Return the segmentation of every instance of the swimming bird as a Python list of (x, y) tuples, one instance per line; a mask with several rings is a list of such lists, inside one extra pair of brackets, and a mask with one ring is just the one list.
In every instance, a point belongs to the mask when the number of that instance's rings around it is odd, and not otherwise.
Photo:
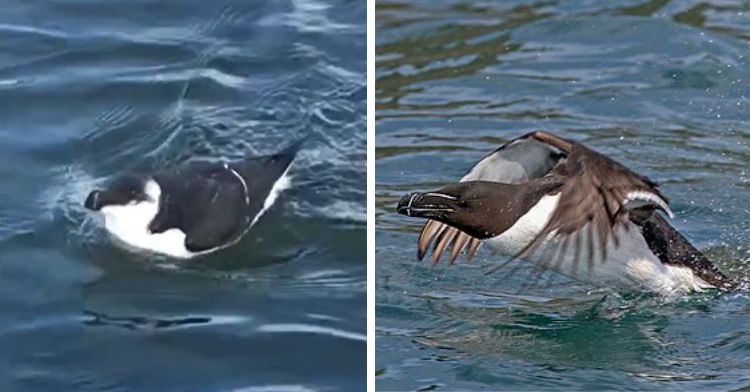
[(260, 218), (273, 204), (279, 195), (289, 184), (286, 174), (303, 142), (299, 141), (277, 153), (265, 156), (251, 157), (232, 162), (191, 162), (169, 169), (146, 173), (140, 172), (123, 174), (117, 177), (104, 189), (91, 191), (84, 203), (85, 208), (99, 213), (103, 216), (105, 229), (116, 239), (131, 248), (164, 254), (176, 258), (187, 258), (213, 252), (236, 243)]
[(712, 288), (731, 289), (735, 284), (669, 223), (665, 216), (673, 217), (668, 201), (653, 181), (632, 171), (618, 162), (579, 143), (542, 131), (535, 131), (512, 140), (477, 162), (460, 181), (434, 191), (408, 194), (399, 201), (396, 211), (407, 216), (427, 219), (418, 238), (418, 259), (422, 259), (432, 245), (432, 263), (438, 263), (443, 253), (450, 249), (449, 264), (453, 263), (464, 248), (470, 259), (481, 245), (485, 242), (498, 253), (510, 256), (509, 260), (521, 259), (533, 262), (538, 267), (599, 285), (634, 288), (669, 295)]

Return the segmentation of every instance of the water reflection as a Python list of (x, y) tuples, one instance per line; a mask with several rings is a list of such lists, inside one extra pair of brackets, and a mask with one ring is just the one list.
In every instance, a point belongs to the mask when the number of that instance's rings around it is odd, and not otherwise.
[(200, 317), (156, 318), (145, 316), (112, 316), (94, 311), (86, 310), (84, 314), (83, 324), (94, 327), (99, 326), (113, 326), (131, 330), (142, 329), (150, 329), (155, 330), (176, 328), (209, 324), (213, 321), (212, 317)]

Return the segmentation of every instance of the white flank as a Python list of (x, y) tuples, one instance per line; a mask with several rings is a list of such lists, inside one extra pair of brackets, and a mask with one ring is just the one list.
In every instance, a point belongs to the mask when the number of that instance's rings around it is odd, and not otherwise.
[(275, 202), (279, 196), (284, 190), (288, 189), (291, 185), (291, 181), (287, 174), (291, 165), (289, 166), (274, 184), (271, 190), (265, 200), (262, 208), (252, 221), (248, 229), (254, 225), (260, 218)]
[[(576, 253), (574, 249), (576, 241), (572, 239), (564, 256), (559, 258), (560, 242), (551, 233), (548, 239), (526, 259), (532, 262), (576, 279), (590, 282), (601, 286), (605, 284), (616, 286), (637, 286), (662, 295), (670, 295), (694, 290), (699, 291), (712, 286), (696, 276), (689, 268), (663, 264), (650, 250), (638, 227), (628, 222), (630, 226), (628, 231), (621, 228), (617, 234), (620, 241), (619, 247), (615, 247), (611, 239), (608, 243), (606, 262), (601, 260), (601, 251), (598, 239), (594, 244), (594, 267), (589, 271), (588, 262), (588, 227), (584, 226), (581, 230), (581, 250), (578, 261), (574, 259)], [(509, 229), (503, 233), (486, 241), (492, 248), (505, 255), (511, 256), (516, 254), (532, 241), (548, 222), (557, 205), (560, 195), (545, 196)]]
[(186, 258), (194, 255), (185, 248), (185, 233), (178, 229), (171, 229), (161, 233), (149, 233), (148, 226), (157, 214), (159, 210), (159, 197), (161, 193), (161, 188), (155, 180), (151, 179), (146, 183), (145, 192), (151, 200), (125, 205), (111, 205), (103, 207), (100, 211), (103, 215), (105, 220), (105, 228), (115, 237), (126, 244), (136, 248), (166, 254), (173, 257)]
[[(281, 176), (277, 179), (265, 200), (262, 208), (247, 227), (232, 241), (215, 248), (197, 253), (193, 253), (191, 256), (203, 255), (209, 253), (215, 252), (215, 251), (229, 247), (239, 242), (250, 229), (260, 218), (274, 203), (283, 190), (287, 189), (291, 186), (291, 182), (287, 174), (289, 167), (288, 167)], [(248, 198), (251, 196), (246, 193), (246, 197)]]
[(647, 260), (643, 258), (631, 260), (628, 265), (628, 271), (629, 276), (633, 281), (642, 285), (657, 293), (667, 296), (693, 291), (701, 292), (705, 289), (715, 287), (698, 277), (697, 277), (690, 268), (682, 266), (675, 266), (664, 264), (657, 260)]

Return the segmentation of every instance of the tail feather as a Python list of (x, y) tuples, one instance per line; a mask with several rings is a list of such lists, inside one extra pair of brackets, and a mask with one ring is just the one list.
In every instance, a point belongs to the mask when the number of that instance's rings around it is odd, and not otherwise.
[(244, 158), (245, 159), (232, 165), (233, 168), (240, 174), (247, 184), (251, 200), (262, 203), (272, 190), (274, 185), (285, 173), (291, 165), (307, 138), (304, 138), (296, 141), (278, 152), (268, 155)]
[(267, 174), (277, 173), (277, 177), (281, 175), (288, 167), (298, 154), (307, 138), (307, 137), (297, 140), (281, 150), (272, 154), (259, 156), (249, 156), (238, 162), (233, 165), (240, 174), (247, 181), (257, 177), (260, 172), (270, 172)]

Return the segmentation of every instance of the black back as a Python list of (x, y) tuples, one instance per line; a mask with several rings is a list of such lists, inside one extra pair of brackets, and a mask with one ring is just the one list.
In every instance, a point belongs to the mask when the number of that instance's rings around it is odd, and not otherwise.
[(673, 265), (689, 267), (698, 277), (720, 289), (730, 289), (737, 284), (725, 275), (702, 253), (697, 249), (683, 236), (658, 214), (651, 214), (647, 219), (640, 223), (644, 238), (652, 251), (663, 263)]
[[(156, 173), (152, 176), (159, 184), (162, 190), (159, 212), (149, 226), (150, 231), (157, 233), (173, 228), (178, 228), (186, 234), (185, 247), (192, 252), (199, 252), (219, 247), (236, 240), (247, 230), (261, 210), (274, 185), (285, 172), (295, 157), (301, 143), (299, 142), (274, 155), (247, 158), (243, 160), (226, 164), (205, 162), (192, 162), (176, 168)], [(247, 201), (245, 197), (245, 188), (233, 171), (239, 174), (245, 182), (247, 189)]]

